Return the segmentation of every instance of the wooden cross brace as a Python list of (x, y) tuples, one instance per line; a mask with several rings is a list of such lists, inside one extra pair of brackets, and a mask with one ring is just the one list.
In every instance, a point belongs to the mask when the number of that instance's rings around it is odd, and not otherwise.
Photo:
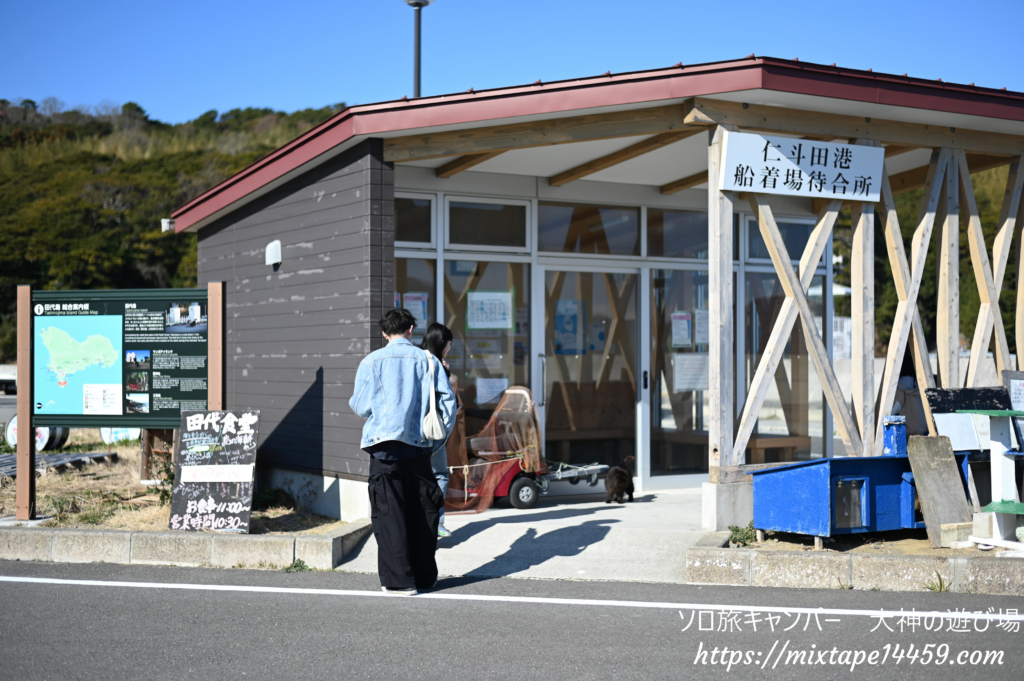
[(841, 202), (833, 201), (823, 210), (805, 248), (799, 267), (800, 277), (794, 272), (791, 260), (766, 198), (759, 194), (750, 194), (749, 199), (752, 208), (758, 216), (758, 224), (786, 296), (768, 342), (766, 352), (756, 370), (738, 430), (733, 452), (741, 453), (745, 450), (769, 386), (784, 352), (785, 342), (799, 315), (808, 350), (820, 380), (828, 404), (837, 420), (837, 427), (850, 455), (857, 455), (863, 446), (829, 360), (806, 297), (816, 267), (824, 251), (841, 207)]
[(881, 193), (884, 212), (883, 218), (887, 249), (899, 300), (892, 327), (878, 403), (874, 454), (881, 455), (883, 446), (882, 429), (884, 416), (892, 411), (898, 379), (909, 337), (913, 332), (915, 369), (930, 434), (936, 434), (935, 428), (924, 389), (935, 386), (917, 302), (920, 287), (942, 190), (944, 173), (955, 152), (944, 149), (935, 149), (932, 154), (917, 227), (912, 240), (912, 264), (908, 264), (888, 175), (883, 167)]
[(995, 335), (997, 375), (1001, 377), (1004, 370), (1015, 370), (1015, 362), (1010, 356), (1005, 330), (999, 308), (999, 298), (1014, 233), (1024, 179), (1023, 156), (1011, 164), (1000, 219), (1000, 227), (993, 245), (993, 261), (990, 267), (978, 210), (965, 155), (962, 151), (957, 151), (957, 157), (960, 168), (962, 206), (966, 206), (969, 224), (968, 233), (971, 258), (981, 301), (966, 379), (966, 387), (977, 387), (979, 379), (978, 372), (982, 360), (986, 355), (994, 331)]

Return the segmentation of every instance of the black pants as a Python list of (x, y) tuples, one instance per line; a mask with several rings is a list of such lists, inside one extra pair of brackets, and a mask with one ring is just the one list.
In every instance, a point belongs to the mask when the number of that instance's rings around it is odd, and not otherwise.
[(381, 585), (388, 588), (403, 589), (411, 588), (428, 589), (435, 583), (438, 573), (435, 558), (440, 509), (443, 504), (443, 499), (430, 464), (429, 456), (403, 461), (382, 461), (371, 455), (368, 489), (371, 507), (371, 521), (378, 548), (378, 569)]

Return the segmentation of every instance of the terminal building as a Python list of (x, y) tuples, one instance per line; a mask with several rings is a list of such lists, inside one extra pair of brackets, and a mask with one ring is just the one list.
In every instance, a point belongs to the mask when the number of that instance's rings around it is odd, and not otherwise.
[[(874, 359), (873, 288), (876, 233), (892, 228), (886, 205), (791, 196), (721, 191), (717, 172), (723, 130), (883, 147), (886, 181), (893, 194), (924, 188), (938, 248), (971, 228), (969, 202), (958, 188), (972, 172), (1009, 164), (1018, 202), (1004, 205), (1003, 222), (1017, 219), (1020, 189), (1016, 164), (1024, 150), (1024, 94), (752, 55), (745, 59), (598, 76), (350, 107), (174, 211), (175, 231), (198, 233), (199, 284), (226, 281), (226, 405), (261, 409), (260, 481), (308, 494), (318, 512), (345, 519), (366, 516), (368, 455), (358, 448), (362, 423), (347, 407), (358, 362), (383, 342), (376, 323), (384, 311), (400, 304), (415, 313), (421, 327), (440, 320), (456, 335), (448, 363), (458, 375), (470, 434), (484, 425), (506, 387), (529, 386), (539, 407), (546, 457), (554, 462), (615, 464), (633, 455), (639, 493), (705, 485), (705, 524), (710, 530), (729, 523), (746, 502), (748, 466), (872, 452), (880, 414), (893, 407), (882, 358)], [(976, 323), (948, 313), (930, 340), (929, 375), (937, 386), (980, 380), (977, 368), (959, 368), (959, 336), (973, 337)], [(761, 201), (793, 262), (821, 239), (802, 288), (807, 312), (772, 336), (777, 324), (799, 300), (773, 258), (777, 244), (765, 240), (756, 202)], [(840, 263), (825, 225), (847, 206), (852, 212), (853, 258)], [(957, 292), (958, 248), (940, 251), (951, 270), (941, 283), (947, 295)], [(998, 368), (1010, 368), (987, 315), (987, 334), (975, 355), (987, 356), (991, 337)], [(836, 267), (852, 268), (853, 289), (833, 283)], [(897, 288), (920, 276), (910, 263)], [(996, 252), (987, 265), (1002, 284)], [(909, 332), (908, 357), (920, 347)]]

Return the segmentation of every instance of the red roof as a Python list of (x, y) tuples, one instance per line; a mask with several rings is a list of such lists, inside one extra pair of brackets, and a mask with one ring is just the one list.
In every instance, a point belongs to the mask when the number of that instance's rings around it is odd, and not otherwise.
[(347, 108), (172, 212), (177, 233), (208, 219), (349, 140), (441, 126), (486, 125), (488, 121), (526, 116), (556, 117), (587, 109), (636, 104), (759, 89), (1024, 122), (1024, 93), (866, 71), (751, 55), (745, 59), (693, 65), (677, 65), (669, 68), (492, 89), (355, 106)]

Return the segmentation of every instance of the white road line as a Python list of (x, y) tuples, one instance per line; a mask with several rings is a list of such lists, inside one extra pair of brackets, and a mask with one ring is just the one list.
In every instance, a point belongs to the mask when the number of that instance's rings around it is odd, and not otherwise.
[(283, 594), (421, 599), (452, 601), (468, 601), (603, 607), (624, 607), (646, 609), (707, 610), (766, 613), (840, 615), (890, 618), (911, 615), (921, 618), (967, 619), (997, 621), (1024, 621), (1024, 614), (1004, 614), (996, 612), (934, 611), (897, 611), (736, 605), (728, 604), (656, 602), (563, 598), (500, 596), (453, 593), (422, 593), (414, 597), (398, 596), (378, 591), (237, 585), (139, 582), (60, 579), (8, 576), (0, 576), (0, 582), (77, 586), (110, 587)]

